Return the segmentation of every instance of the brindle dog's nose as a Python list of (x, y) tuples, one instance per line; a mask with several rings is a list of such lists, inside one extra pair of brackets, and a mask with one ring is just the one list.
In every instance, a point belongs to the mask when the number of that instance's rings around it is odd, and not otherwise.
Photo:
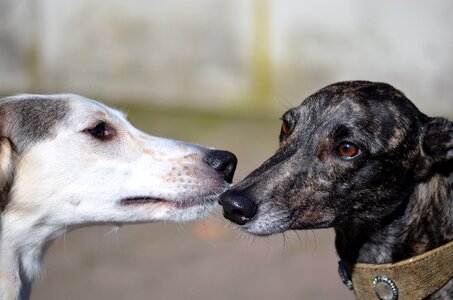
[(225, 179), (228, 183), (231, 183), (233, 178), (237, 163), (237, 157), (232, 153), (227, 151), (217, 150), (209, 151), (205, 157), (204, 156), (204, 161), (217, 171), (218, 171), (224, 175)]
[(228, 191), (220, 196), (219, 204), (223, 207), (223, 213), (224, 217), (237, 224), (243, 225), (250, 221), (256, 214), (257, 210), (257, 206), (255, 202), (243, 194), (232, 191)]

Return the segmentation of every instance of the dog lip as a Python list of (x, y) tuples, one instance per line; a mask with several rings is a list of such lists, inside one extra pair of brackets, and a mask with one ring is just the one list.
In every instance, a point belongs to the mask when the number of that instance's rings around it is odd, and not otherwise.
[(118, 202), (122, 205), (138, 205), (148, 203), (153, 203), (166, 202), (170, 202), (168, 201), (163, 199), (147, 197), (148, 196), (137, 196), (133, 197), (130, 197), (122, 199)]
[(185, 208), (194, 206), (199, 205), (204, 205), (213, 202), (208, 200), (206, 196), (201, 196), (197, 199), (180, 201), (168, 200), (159, 198), (155, 198), (146, 196), (136, 196), (132, 197), (124, 198), (119, 201), (119, 204), (123, 206), (137, 205), (154, 204), (158, 205), (160, 204), (170, 206), (177, 208)]

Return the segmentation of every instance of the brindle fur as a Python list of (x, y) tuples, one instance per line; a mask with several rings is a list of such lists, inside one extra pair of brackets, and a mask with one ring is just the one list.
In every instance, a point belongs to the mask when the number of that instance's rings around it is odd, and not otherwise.
[[(336, 247), (340, 258), (352, 262), (379, 264), (396, 262), (425, 252), (453, 240), (453, 124), (446, 119), (429, 117), (422, 113), (399, 91), (387, 84), (362, 81), (333, 83), (304, 100), (299, 107), (290, 110), (282, 117), (293, 127), (287, 136), (281, 132), (279, 149), (270, 159), (222, 196), (220, 203), (225, 207), (226, 203), (238, 197), (245, 197), (258, 205), (256, 215), (243, 225), (243, 229), (253, 234), (264, 235), (290, 230), (334, 227), (336, 234)], [(336, 149), (344, 141), (354, 143), (362, 149), (362, 154), (353, 159), (343, 159)], [(453, 299), (453, 279), (428, 299)]]

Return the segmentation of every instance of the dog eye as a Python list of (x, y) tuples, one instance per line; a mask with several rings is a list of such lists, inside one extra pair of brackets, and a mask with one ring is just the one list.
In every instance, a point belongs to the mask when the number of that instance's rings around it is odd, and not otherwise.
[(352, 143), (345, 142), (341, 144), (340, 145), (337, 149), (339, 155), (347, 159), (349, 159), (357, 157), (361, 152), (360, 148)]
[(281, 127), (281, 129), (282, 133), (287, 134), (288, 134), (288, 133), (290, 129), (289, 124), (285, 121), (283, 121)]
[(288, 135), (288, 133), (289, 133), (291, 129), (291, 125), (287, 120), (283, 119), (282, 118), (281, 131), (281, 135), (286, 136), (284, 135)]
[(89, 133), (92, 136), (100, 140), (109, 140), (113, 137), (114, 133), (115, 133), (113, 129), (108, 126), (105, 122), (98, 122), (94, 127), (86, 129), (85, 132)]

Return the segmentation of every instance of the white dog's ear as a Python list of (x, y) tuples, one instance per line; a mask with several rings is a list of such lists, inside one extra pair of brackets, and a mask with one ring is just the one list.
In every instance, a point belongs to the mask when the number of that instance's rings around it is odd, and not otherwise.
[(12, 144), (8, 138), (0, 136), (0, 213), (4, 210), (6, 206), (8, 201), (9, 193), (13, 180), (14, 176), (14, 160), (13, 162), (14, 154), (14, 149)]
[(422, 162), (419, 166), (419, 171), (425, 174), (438, 171), (447, 175), (453, 172), (453, 123), (443, 118), (431, 118), (429, 122), (425, 125), (424, 132), (422, 139)]

